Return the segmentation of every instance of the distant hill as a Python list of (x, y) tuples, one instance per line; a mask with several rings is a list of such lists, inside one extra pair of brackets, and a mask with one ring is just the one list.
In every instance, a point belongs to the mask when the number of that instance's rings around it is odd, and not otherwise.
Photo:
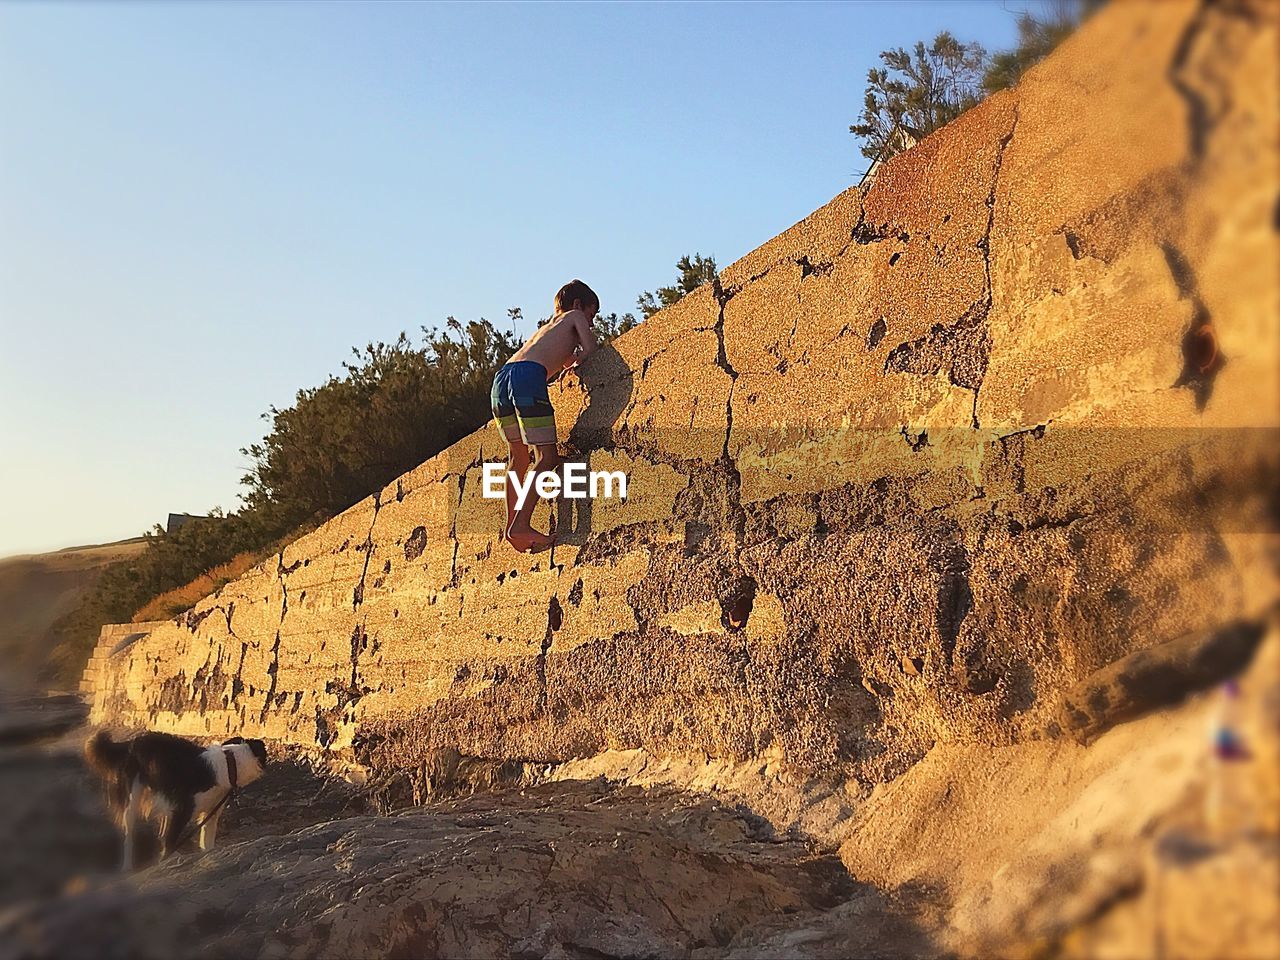
[(79, 546), (42, 554), (23, 555), (0, 560), (0, 670), (6, 686), (16, 687), (33, 684), (52, 644), (49, 635), (51, 626), (62, 616), (72, 610), (109, 564), (138, 554), (144, 549), (145, 541), (140, 537), (107, 544)]

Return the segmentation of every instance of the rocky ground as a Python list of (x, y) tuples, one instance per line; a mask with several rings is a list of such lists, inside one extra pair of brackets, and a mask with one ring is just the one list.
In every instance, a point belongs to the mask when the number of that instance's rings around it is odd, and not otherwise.
[(71, 698), (12, 696), (0, 700), (0, 801), (10, 813), (0, 823), (0, 957), (349, 956), (670, 956), (785, 955), (840, 956), (857, 943), (861, 954), (885, 956), (937, 955), (927, 929), (939, 912), (927, 889), (908, 887), (889, 894), (854, 880), (834, 853), (775, 831), (768, 821), (704, 795), (663, 787), (628, 787), (599, 778), (492, 791), (380, 816), (386, 798), (317, 774), (302, 760), (278, 758), (265, 778), (248, 788), (224, 814), (218, 849), (207, 855), (192, 850), (126, 877), (116, 873), (120, 842), (105, 812), (98, 785), (83, 763), (83, 709)]
[(10, 689), (0, 692), (0, 808), (5, 812), (0, 818), (0, 908), (19, 900), (56, 894), (78, 870), (105, 870), (118, 856), (118, 844), (76, 744), (66, 733), (84, 722), (86, 709), (73, 698), (46, 698)]
[[(390, 815), (340, 815), (361, 805), (353, 790), (317, 781), (301, 764), (282, 764), (244, 796), (223, 829), (224, 844), (206, 856), (193, 851), (127, 877), (112, 873), (116, 842), (65, 739), (56, 744), (28, 748), (26, 764), (4, 764), (10, 797), (17, 772), (39, 770), (41, 790), (29, 792), (24, 837), (5, 844), (8, 909), (0, 917), (0, 957), (345, 956), (661, 956), (790, 955), (803, 944), (808, 955), (842, 955), (856, 943), (860, 954), (894, 956), (936, 955), (924, 926), (934, 907), (925, 890), (906, 889), (889, 895), (852, 879), (838, 858), (797, 839), (779, 837), (766, 821), (709, 798), (673, 790), (617, 787), (600, 780), (554, 783), (451, 800)], [(43, 805), (60, 797), (56, 812)]]
[[(120, 842), (104, 806), (100, 784), (85, 766), (82, 750), (89, 730), (83, 726), (86, 710), (80, 699), (70, 695), (41, 696), (29, 692), (0, 694), (0, 807), (8, 812), (0, 820), (0, 910), (15, 903), (50, 896), (83, 883), (86, 877), (113, 872), (120, 861)], [(244, 840), (279, 834), (364, 809), (357, 791), (340, 780), (318, 778), (305, 763), (285, 759), (273, 765), (271, 774), (225, 810), (220, 833), (228, 840)]]

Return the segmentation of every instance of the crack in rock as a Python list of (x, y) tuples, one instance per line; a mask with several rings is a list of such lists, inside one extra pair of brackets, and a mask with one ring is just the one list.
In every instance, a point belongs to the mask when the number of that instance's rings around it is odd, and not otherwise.
[[(1216, 16), (1233, 17), (1247, 22), (1252, 25), (1257, 23), (1256, 13), (1246, 5), (1203, 0), (1181, 36), (1166, 74), (1170, 83), (1186, 105), (1188, 114), (1189, 144), (1192, 166), (1198, 166), (1204, 159), (1209, 138), (1221, 118), (1230, 110), (1231, 100), (1229, 92), (1224, 88), (1212, 89), (1197, 85), (1189, 75), (1195, 48), (1202, 35), (1207, 32)], [(1222, 56), (1222, 49), (1215, 49), (1217, 55)], [(1201, 79), (1212, 75), (1202, 72)]]
[(885, 359), (884, 372), (899, 372), (929, 377), (945, 370), (952, 385), (973, 391), (972, 428), (979, 428), (977, 413), (978, 395), (987, 371), (991, 344), (990, 328), (987, 322), (993, 299), (990, 257), (990, 240), (994, 225), (996, 199), (1005, 151), (1015, 135), (1018, 122), (1017, 106), (1008, 131), (999, 141), (990, 188), (985, 201), (988, 212), (984, 235), (976, 244), (983, 256), (984, 288), (979, 298), (952, 324), (937, 323), (922, 337), (900, 344), (892, 349)]
[(271, 652), (271, 660), (267, 667), (266, 672), (270, 678), (270, 684), (268, 689), (265, 693), (263, 705), (259, 717), (259, 723), (263, 723), (271, 707), (278, 683), (279, 659), (279, 654), (281, 643), (281, 631), (277, 628)]
[(374, 511), (364, 544), (364, 561), (360, 579), (353, 592), (353, 611), (363, 603), (366, 578), (370, 560), (373, 550), (372, 534), (380, 509), (380, 494), (374, 493)]
[(731, 459), (730, 450), (730, 438), (733, 426), (733, 417), (732, 400), (738, 374), (728, 360), (724, 337), (725, 309), (731, 297), (723, 289), (717, 276), (712, 281), (714, 295), (719, 307), (717, 320), (713, 328), (717, 337), (717, 354), (714, 362), (730, 377), (730, 387), (726, 402), (726, 429), (722, 449), (722, 457), (727, 460)]

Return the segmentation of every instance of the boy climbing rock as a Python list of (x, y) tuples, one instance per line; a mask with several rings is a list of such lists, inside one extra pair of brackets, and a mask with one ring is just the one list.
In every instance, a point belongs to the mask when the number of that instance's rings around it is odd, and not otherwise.
[[(598, 344), (591, 324), (599, 308), (598, 296), (582, 281), (575, 279), (560, 289), (555, 298), (553, 318), (537, 330), (495, 375), (491, 393), (492, 413), (509, 447), (508, 473), (524, 478), (531, 464), (531, 451), (536, 474), (556, 471), (560, 463), (553, 409), (548, 394), (548, 384), (596, 350)], [(529, 495), (517, 511), (515, 486), (508, 480), (506, 487), (506, 515), (505, 538), (517, 551), (528, 552), (549, 548), (552, 537), (532, 529), (530, 521), (537, 499)]]

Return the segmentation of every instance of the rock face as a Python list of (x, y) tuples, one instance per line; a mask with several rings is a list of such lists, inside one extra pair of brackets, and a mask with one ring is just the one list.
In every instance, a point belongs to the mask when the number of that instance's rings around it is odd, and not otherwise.
[(554, 399), (572, 459), (630, 474), (629, 497), (559, 511), (560, 544), (548, 555), (518, 556), (497, 539), (501, 504), (481, 497), (481, 464), (505, 453), (494, 428), (481, 430), (102, 663), (94, 719), (195, 735), (241, 733), (319, 748), (388, 769), (415, 765), (435, 751), (553, 763), (625, 748), (742, 760), (776, 750), (796, 769), (872, 784), (900, 774), (937, 742), (1005, 743), (1056, 732), (1064, 694), (1098, 669), (1142, 649), (1262, 614), (1278, 597), (1271, 540), (1279, 413), (1276, 8), (1271, 3), (1112, 4), (1013, 91), (995, 96), (886, 166), (866, 196), (851, 189), (601, 352)]
[[(628, 497), (558, 507), (558, 544), (548, 555), (518, 556), (496, 538), (502, 505), (482, 498), (482, 464), (505, 454), (491, 426), (409, 473), (202, 602), (118, 650), (106, 643), (93, 688), (95, 721), (199, 736), (254, 735), (368, 768), (385, 794), (420, 803), (461, 783), (490, 786), (608, 773), (619, 780), (721, 790), (839, 850), (848, 876), (809, 873), (799, 849), (768, 869), (740, 819), (695, 803), (689, 836), (652, 800), (540, 811), (510, 799), (385, 820), (351, 820), (215, 852), (186, 877), (165, 866), (130, 892), (113, 883), (4, 928), (65, 953), (116, 904), (153, 921), (158, 943), (194, 928), (213, 951), (291, 954), (809, 955), (909, 952), (1220, 955), (1269, 955), (1280, 935), (1272, 889), (1240, 878), (1277, 875), (1277, 500), (1280, 452), (1280, 83), (1274, 2), (1112, 2), (1014, 90), (995, 96), (885, 166), (866, 195), (851, 189), (599, 353), (553, 397), (570, 458), (629, 474)], [(1256, 658), (1248, 698), (1253, 765), (1227, 771), (1206, 750), (1212, 705), (1202, 690)], [(884, 902), (869, 915), (859, 904), (915, 884), (935, 885), (946, 901), (945, 939), (928, 944)], [(1208, 794), (1249, 783), (1251, 833), (1188, 852)], [(1213, 895), (1214, 915), (1189, 920), (1181, 906)], [(679, 864), (648, 894), (653, 857)], [(453, 901), (441, 884), (465, 877), (469, 894)]]

